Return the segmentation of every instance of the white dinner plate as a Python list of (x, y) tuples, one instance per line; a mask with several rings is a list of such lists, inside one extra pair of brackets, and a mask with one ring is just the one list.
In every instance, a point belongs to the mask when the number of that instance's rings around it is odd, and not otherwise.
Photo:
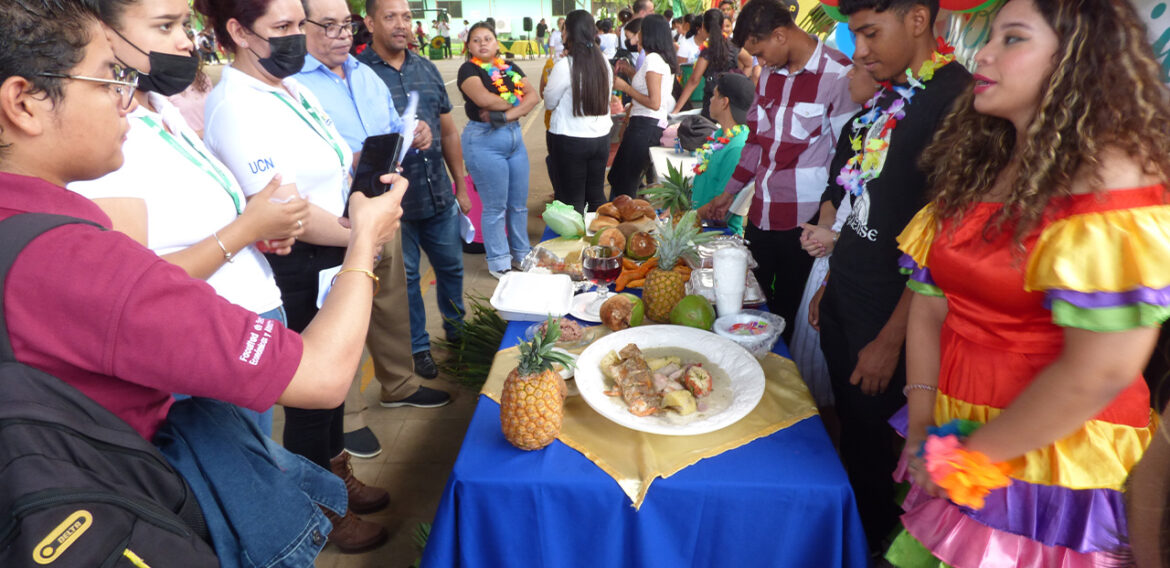
[[(600, 323), (601, 319), (599, 313), (590, 313), (588, 309), (598, 298), (598, 292), (592, 291), (575, 295), (572, 299), (569, 314), (583, 321), (594, 323)], [(610, 296), (615, 295), (611, 291)]]
[[(756, 358), (738, 344), (709, 332), (691, 327), (668, 325), (653, 325), (636, 327), (612, 333), (596, 340), (578, 357), (575, 380), (584, 400), (602, 416), (624, 427), (655, 434), (683, 436), (714, 432), (735, 423), (751, 412), (762, 399), (765, 383), (763, 370)], [(645, 417), (631, 414), (622, 398), (603, 394), (610, 388), (599, 367), (601, 359), (611, 351), (618, 351), (633, 342), (642, 350), (665, 347), (676, 347), (700, 354), (725, 375), (723, 385), (718, 375), (715, 379), (715, 390), (707, 397), (716, 397), (723, 401), (718, 408), (683, 417), (669, 410)]]

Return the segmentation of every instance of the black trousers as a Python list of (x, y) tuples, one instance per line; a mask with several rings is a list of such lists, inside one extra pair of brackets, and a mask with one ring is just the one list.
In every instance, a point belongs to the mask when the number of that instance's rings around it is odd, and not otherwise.
[(659, 127), (656, 119), (639, 116), (630, 117), (628, 125), (623, 135), (608, 176), (610, 187), (610, 200), (619, 195), (636, 196), (643, 174), (651, 166), (650, 147), (659, 144), (664, 130)]
[(604, 193), (605, 171), (609, 149), (609, 135), (593, 138), (583, 138), (549, 133), (548, 138), (551, 167), (556, 169), (556, 177), (558, 185), (554, 187), (554, 195), (557, 200), (571, 205), (580, 212), (596, 210), (599, 206), (607, 201)]
[(1143, 374), (1150, 390), (1152, 408), (1161, 412), (1170, 400), (1170, 325), (1164, 325), (1160, 331), (1160, 335), (1150, 360)]
[(850, 310), (849, 299), (835, 293), (831, 280), (820, 305), (820, 338), (822, 351), (826, 359), (837, 410), (841, 423), (840, 454), (856, 496), (859, 511), (871, 551), (881, 551), (882, 541), (899, 523), (900, 508), (895, 501), (895, 484), (892, 478), (902, 444), (901, 439), (886, 421), (907, 402), (902, 392), (906, 379), (904, 350), (885, 392), (872, 396), (864, 394), (859, 387), (848, 383), (857, 363), (859, 351), (875, 338), (885, 322), (867, 321), (856, 316), (858, 310)]
[[(303, 332), (317, 312), (316, 301), (318, 294), (318, 271), (340, 265), (344, 258), (345, 248), (322, 246), (301, 242), (297, 242), (288, 256), (265, 255), (273, 269), (276, 282), (280, 289), (290, 329), (297, 332)], [(329, 470), (329, 460), (341, 453), (344, 447), (343, 428), (344, 404), (333, 409), (299, 409), (285, 406), (285, 423), (283, 433), (283, 444), (289, 451), (302, 456)]]
[[(745, 237), (749, 242), (748, 247), (758, 265), (753, 271), (764, 292), (769, 311), (781, 316), (788, 322), (781, 336), (789, 344), (796, 327), (794, 322), (806, 282), (814, 260), (800, 245), (801, 228), (782, 231), (764, 231), (748, 221), (745, 228)], [(815, 217), (811, 222), (816, 223)]]
[(553, 133), (546, 131), (546, 146), (547, 152), (545, 161), (550, 181), (554, 194), (554, 198), (562, 201), (559, 196), (562, 194), (558, 177), (559, 169), (555, 163), (555, 156), (552, 150), (554, 143), (552, 139)]

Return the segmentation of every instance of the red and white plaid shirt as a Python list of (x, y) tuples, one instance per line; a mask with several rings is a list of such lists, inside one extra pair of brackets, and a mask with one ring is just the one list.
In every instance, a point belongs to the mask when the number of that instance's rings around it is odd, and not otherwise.
[(828, 170), (840, 131), (860, 107), (850, 99), (847, 74), (852, 65), (849, 57), (819, 41), (806, 66), (793, 74), (786, 68), (765, 67), (759, 81), (755, 99), (747, 114), (747, 124), (750, 132), (739, 162), (724, 192), (736, 194), (749, 182), (755, 181), (755, 190), (748, 216), (750, 222), (762, 230), (790, 230), (811, 219), (820, 206), (820, 198), (829, 178)]

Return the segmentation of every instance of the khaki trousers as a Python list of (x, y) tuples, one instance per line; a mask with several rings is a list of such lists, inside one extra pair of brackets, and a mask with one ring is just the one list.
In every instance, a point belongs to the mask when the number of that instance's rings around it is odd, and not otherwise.
[[(415, 392), (421, 383), (421, 378), (414, 374), (406, 283), (406, 276), (402, 255), (400, 232), (393, 240), (384, 245), (381, 259), (373, 269), (380, 279), (380, 289), (373, 302), (370, 324), (366, 340), (366, 347), (372, 361), (376, 377), (380, 384), (380, 400), (389, 402), (406, 398)], [(363, 414), (367, 408), (366, 400), (361, 391), (361, 368), (346, 398), (344, 432), (352, 432), (366, 426)]]

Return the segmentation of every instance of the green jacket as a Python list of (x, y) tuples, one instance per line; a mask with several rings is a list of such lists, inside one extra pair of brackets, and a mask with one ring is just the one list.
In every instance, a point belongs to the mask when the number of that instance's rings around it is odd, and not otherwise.
[[(692, 202), (695, 209), (704, 205), (723, 192), (731, 177), (737, 165), (749, 131), (745, 129), (730, 140), (724, 147), (714, 152), (711, 156), (705, 171), (694, 178)], [(728, 227), (736, 233), (742, 235), (744, 230), (743, 217), (739, 215), (731, 215), (728, 221)]]

